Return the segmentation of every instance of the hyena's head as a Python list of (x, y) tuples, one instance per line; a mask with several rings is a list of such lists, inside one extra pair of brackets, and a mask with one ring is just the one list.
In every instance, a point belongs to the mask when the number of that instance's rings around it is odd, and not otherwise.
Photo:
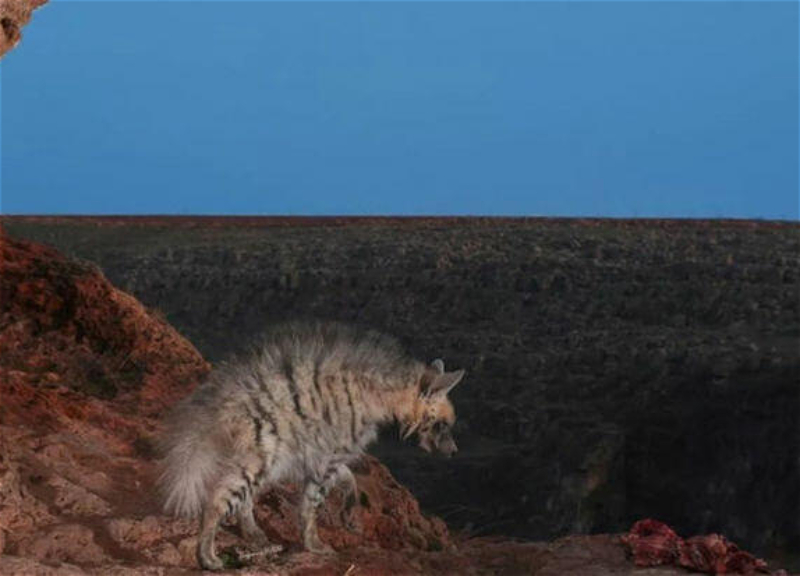
[(418, 394), (412, 412), (410, 420), (404, 423), (402, 433), (404, 440), (416, 432), (419, 440), (419, 445), (428, 452), (437, 451), (449, 457), (456, 453), (457, 447), (452, 435), (452, 427), (455, 422), (455, 412), (452, 404), (446, 395), (463, 377), (466, 371), (462, 370), (450, 372), (445, 372), (442, 359), (437, 359), (427, 366), (418, 383)]

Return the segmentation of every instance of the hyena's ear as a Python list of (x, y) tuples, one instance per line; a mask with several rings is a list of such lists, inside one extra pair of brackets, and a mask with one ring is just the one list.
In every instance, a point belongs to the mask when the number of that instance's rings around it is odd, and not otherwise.
[(421, 390), (422, 395), (429, 398), (436, 396), (446, 396), (452, 388), (458, 384), (465, 374), (465, 370), (462, 369), (454, 372), (444, 372), (437, 375), (428, 381), (424, 381)]
[(435, 369), (439, 374), (444, 374), (445, 371), (444, 364), (443, 360), (441, 358), (437, 358), (431, 362), (431, 367)]

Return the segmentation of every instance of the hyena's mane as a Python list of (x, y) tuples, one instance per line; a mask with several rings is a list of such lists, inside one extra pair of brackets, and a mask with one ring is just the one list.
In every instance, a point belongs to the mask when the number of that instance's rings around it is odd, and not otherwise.
[(419, 368), (421, 363), (412, 358), (397, 339), (375, 330), (336, 322), (310, 321), (295, 321), (275, 326), (265, 333), (250, 352), (255, 355), (262, 371), (280, 372), (301, 363), (307, 363), (330, 370), (348, 371), (371, 376), (370, 381), (377, 387), (392, 388), (408, 385)]

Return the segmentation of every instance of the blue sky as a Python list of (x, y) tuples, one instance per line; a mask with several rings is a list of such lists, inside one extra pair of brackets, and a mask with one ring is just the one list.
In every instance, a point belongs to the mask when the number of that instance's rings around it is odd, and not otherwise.
[(54, 2), (39, 10), (25, 31), (23, 43), (2, 61), (0, 212), (7, 213), (115, 214), (456, 214), (639, 217), (717, 217), (798, 219), (798, 3), (789, 2)]

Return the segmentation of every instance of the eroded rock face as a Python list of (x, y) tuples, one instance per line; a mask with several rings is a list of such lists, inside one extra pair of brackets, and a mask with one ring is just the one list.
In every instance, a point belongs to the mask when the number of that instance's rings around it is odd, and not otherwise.
[[(1, 407), (6, 412), (37, 397), (36, 407), (27, 405), (24, 414), (30, 419), (32, 409), (38, 408), (42, 419), (61, 417), (74, 420), (103, 419), (110, 406), (101, 400), (115, 399), (114, 416), (107, 419), (106, 431), (111, 426), (136, 428), (136, 424), (120, 422), (116, 417), (124, 406), (128, 413), (156, 415), (186, 393), (191, 385), (210, 368), (193, 346), (163, 320), (153, 315), (131, 296), (114, 288), (94, 265), (66, 259), (50, 248), (0, 236), (0, 350), (0, 370), (14, 372), (11, 400)], [(86, 402), (64, 402), (70, 396), (61, 386), (98, 400)]]
[(47, 2), (49, 0), (0, 0), (0, 59), (10, 50), (14, 48), (19, 42), (22, 36), (21, 29), (30, 21), (33, 11)]

